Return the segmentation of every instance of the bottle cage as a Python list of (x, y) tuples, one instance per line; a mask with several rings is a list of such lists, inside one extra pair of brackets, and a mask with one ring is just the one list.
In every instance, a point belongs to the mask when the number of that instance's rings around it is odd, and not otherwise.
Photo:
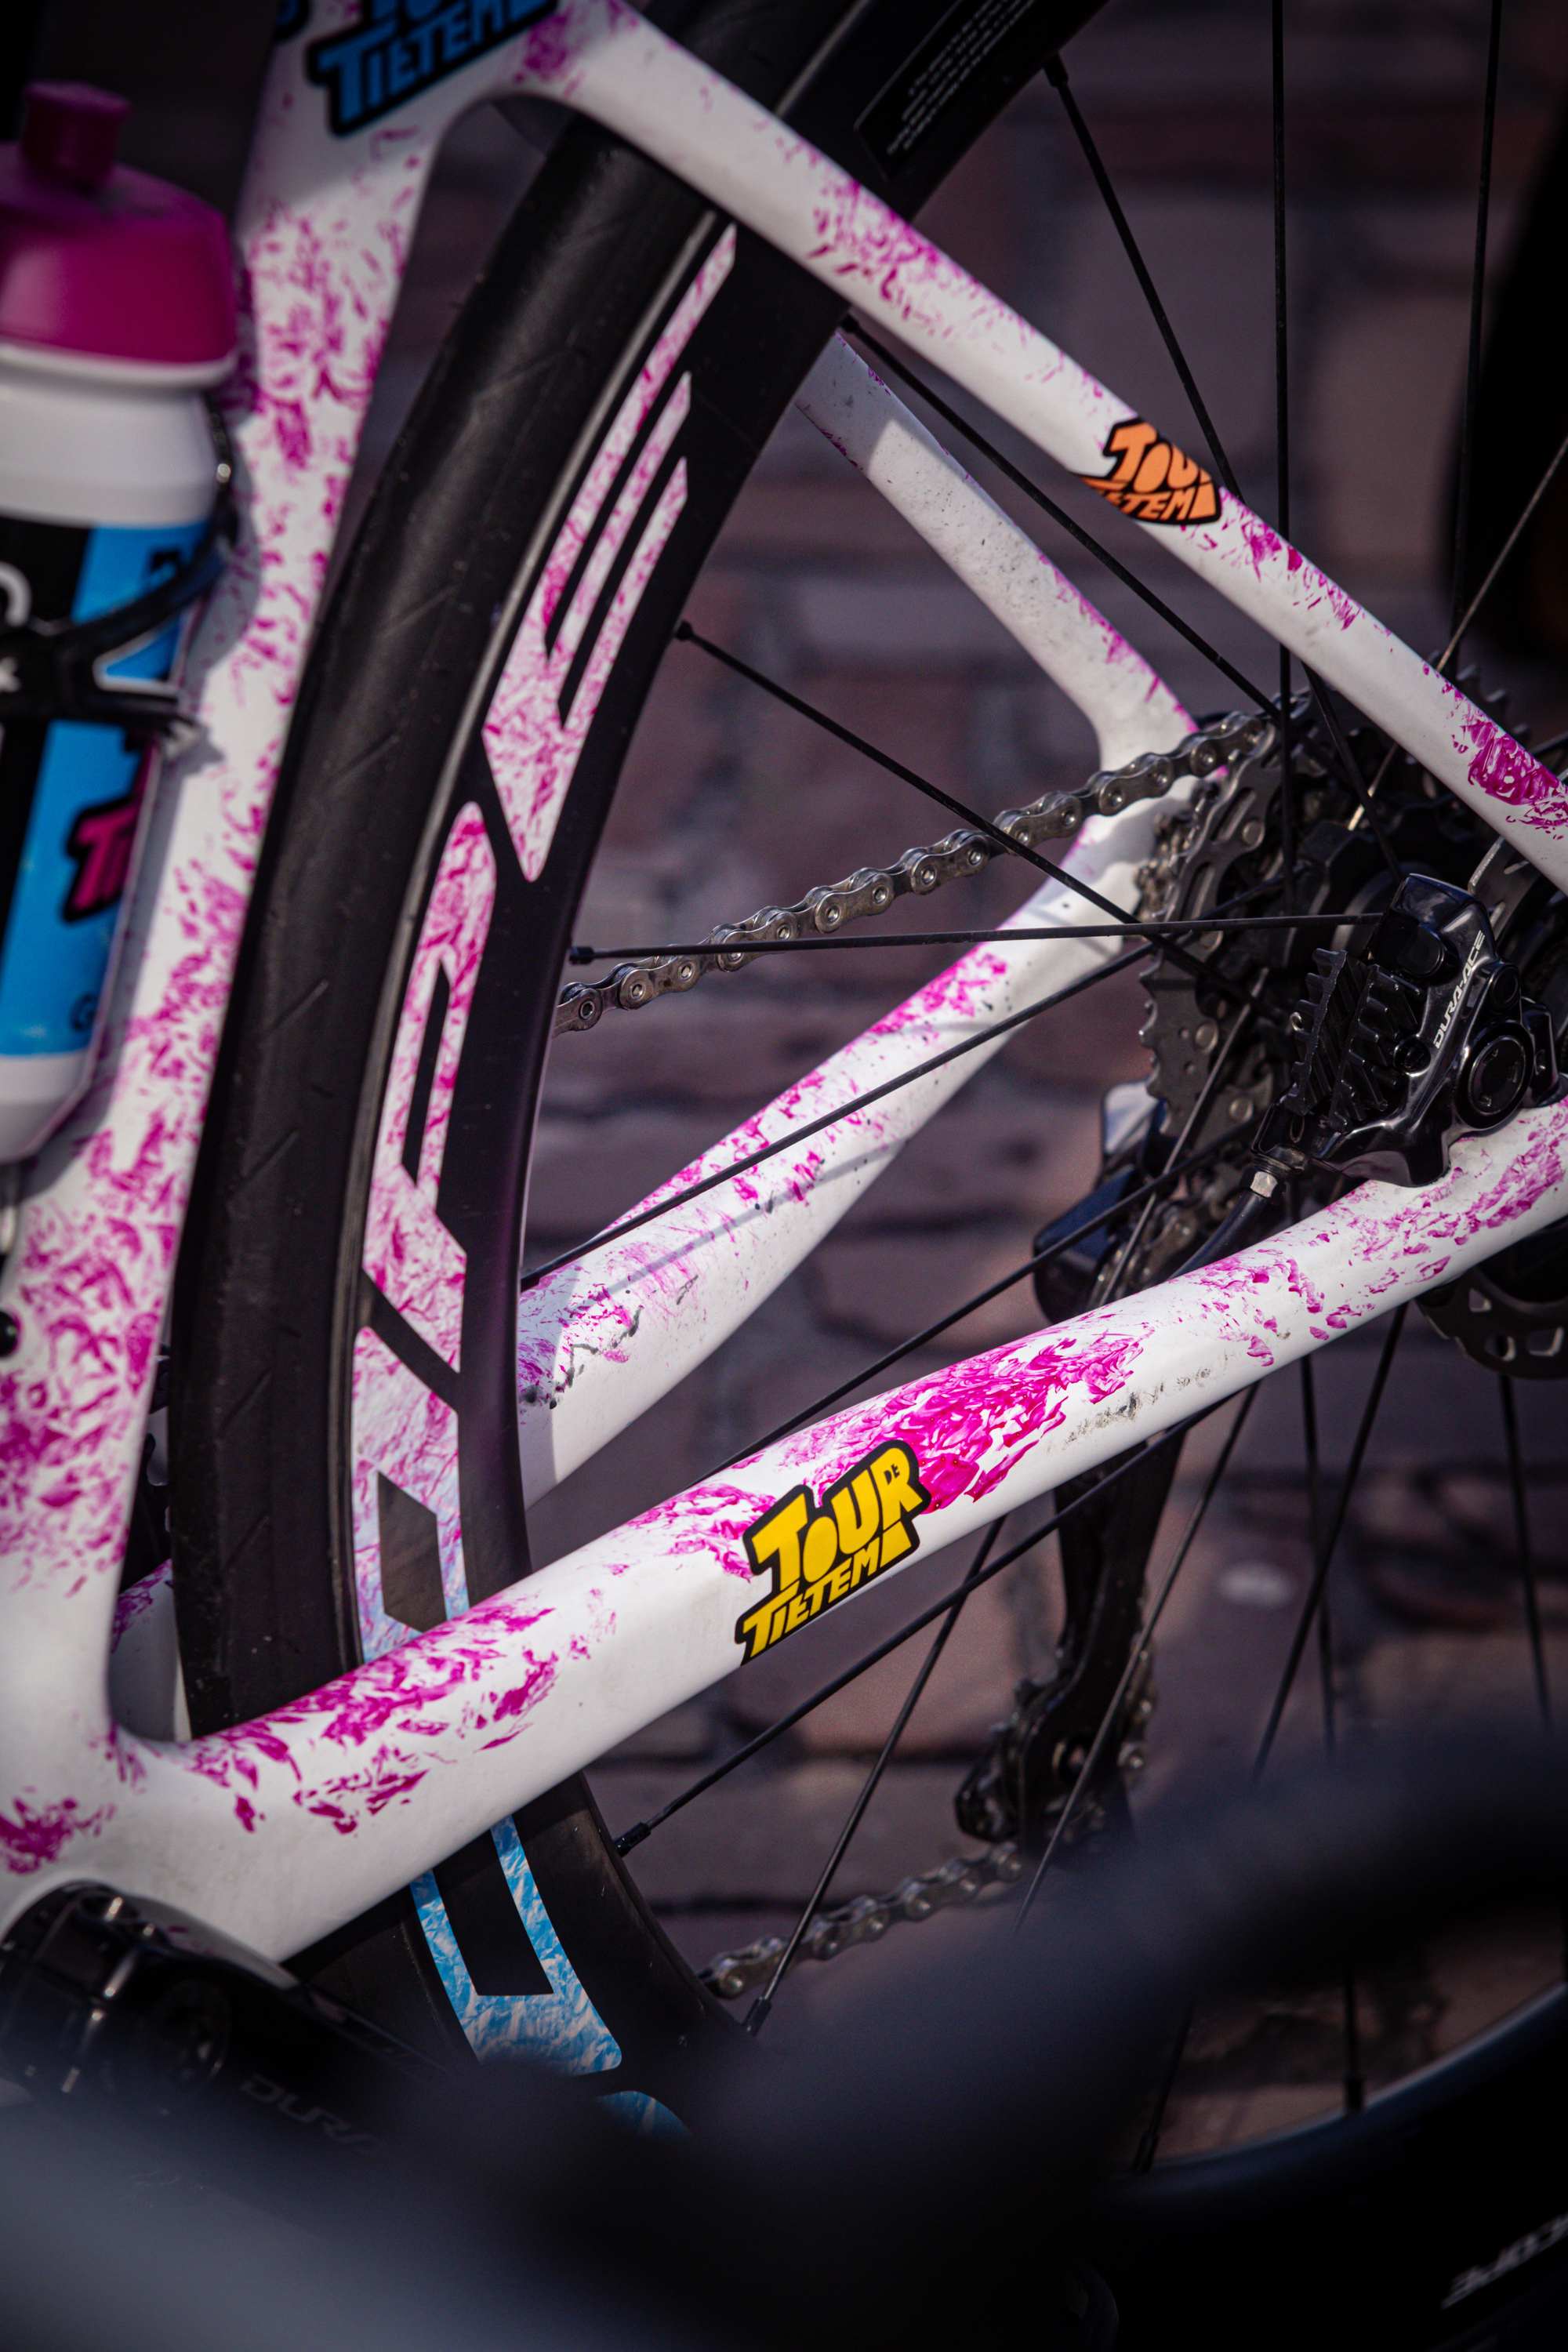
[(34, 620), (0, 625), (0, 720), (72, 720), (115, 726), (140, 741), (166, 736), (188, 717), (177, 686), (165, 681), (106, 676), (104, 667), (152, 639), (211, 588), (226, 567), (236, 542), (238, 524), (229, 442), (214, 404), (208, 404), (218, 457), (216, 502), (199, 542), (174, 571), (132, 602), (87, 620)]

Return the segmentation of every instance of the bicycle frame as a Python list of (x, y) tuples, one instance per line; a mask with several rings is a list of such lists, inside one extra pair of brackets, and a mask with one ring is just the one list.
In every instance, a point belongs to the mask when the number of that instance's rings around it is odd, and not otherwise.
[[(423, 1636), (387, 1632), (359, 1669), (268, 1718), (193, 1743), (137, 1738), (110, 1714), (106, 1680), (125, 1527), (180, 1233), (250, 886), (338, 515), (429, 165), (447, 124), (486, 95), (528, 90), (581, 110), (643, 148), (984, 402), (1057, 462), (1131, 499), (1154, 432), (850, 179), (615, 0), (570, 0), (533, 23), (538, 0), (467, 0), (406, 37), (333, 0), (312, 28), (316, 57), (342, 28), (337, 112), (385, 107), (336, 133), (297, 39), (281, 47), (265, 93), (237, 226), (251, 336), (228, 399), (248, 526), (190, 655), (201, 735), (156, 785), (93, 1092), (31, 1171), (0, 1294), (20, 1337), (1, 1371), (0, 1926), (54, 1884), (89, 1876), (161, 1897), (277, 1956), (326, 1934), (598, 1753), (919, 1548), (928, 1552), (1415, 1296), (1568, 1211), (1568, 1108), (1556, 1103), (1459, 1148), (1450, 1174), (1421, 1192), (1372, 1184), (1267, 1244), (854, 1408), (768, 1449)], [(526, 1294), (520, 1332), (520, 1429), (532, 1491), (585, 1456), (742, 1318), (966, 1074), (984, 1048), (643, 1228)], [(1553, 880), (1568, 886), (1568, 788), (1228, 494), (1197, 495), (1200, 472), (1163, 444), (1166, 485), (1194, 494), (1188, 516), (1147, 522), (1185, 562), (1340, 688)], [(649, 446), (668, 448), (682, 426), (678, 311), (622, 411), (607, 423), (562, 532), (534, 573), (483, 728), (523, 868), (537, 873), (581, 741), (547, 708), (543, 624), (594, 532), (603, 554), (641, 534), (586, 674), (590, 702), (685, 494), (682, 467), (650, 513), (651, 462), (604, 512), (619, 457), (657, 407)], [(889, 401), (830, 362), (805, 396), (851, 455), (940, 544), (1089, 708), (1106, 741), (1167, 747), (1186, 723), (1174, 698), (1044, 560), (978, 553), (976, 492)], [(469, 971), (487, 920), (486, 849), (458, 822), (415, 954), (414, 1004), (444, 957), (453, 990), (417, 1177), (402, 1169), (400, 1040), (373, 1177), (365, 1265), (433, 1345), (454, 1363), (463, 1260), (433, 1209)], [(664, 1189), (668, 1196), (1087, 971), (1108, 948), (1082, 940), (978, 948)], [(362, 1334), (353, 1407), (361, 1504), (380, 1465), (437, 1514), (449, 1608), (465, 1602), (451, 1412), (379, 1343)], [(1152, 819), (1137, 805), (1084, 828), (1070, 865), (1113, 897), (1129, 888)], [(1014, 923), (1072, 920), (1072, 896), (1052, 885)], [(577, 645), (595, 591), (596, 552), (562, 636)], [(155, 1583), (119, 1605), (121, 1630), (160, 1604)], [(568, 1377), (612, 1344), (614, 1380)], [(869, 397), (881, 421), (857, 442), (852, 411)], [(485, 53), (447, 69), (463, 26)], [(393, 106), (396, 76), (426, 86)]]

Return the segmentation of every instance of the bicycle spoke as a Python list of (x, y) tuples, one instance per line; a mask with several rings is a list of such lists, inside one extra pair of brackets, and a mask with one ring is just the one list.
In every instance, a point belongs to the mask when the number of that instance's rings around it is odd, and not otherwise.
[[(1347, 1962), (1343, 1970), (1342, 1994), (1343, 2052), (1342, 2085), (1344, 2111), (1359, 2112), (1364, 2104), (1364, 2078), (1362, 2066), (1356, 1984), (1353, 1968)], [(1312, 1358), (1305, 1357), (1300, 1363), (1303, 1444), (1309, 1484), (1309, 1526), (1315, 1559), (1321, 1520), (1318, 1425)], [(1336, 1748), (1336, 1698), (1331, 1610), (1326, 1588), (1318, 1612), (1325, 1749), (1331, 1758)]]
[(676, 1209), (744, 1174), (970, 1052), (1080, 994), (1135, 963), (1144, 951), (1142, 946), (1110, 961), (1076, 981), (874, 1087), (768, 1144), (635, 1213), (611, 1228), (521, 1274), (519, 1286), (525, 1292), (550, 1275), (606, 1247)]
[[(1469, 628), (1568, 453), (1567, 435), (1550, 460), (1473, 597), (1454, 626), (1447, 644), (1434, 664), (1446, 677), (1457, 657), (1463, 636)], [(1568, 736), (1558, 736), (1542, 746), (1536, 756), (1540, 759), (1568, 745)]]
[[(966, 1590), (963, 1584), (944, 1593), (846, 1669), (704, 1774), (644, 1822), (634, 1824), (614, 1841), (618, 1853), (626, 1854), (677, 1812), (716, 1784), (937, 1618)], [(996, 1559), (989, 1560), (973, 1582), (989, 1582), (1131, 1472), (1142, 1459), (1147, 1447), (1140, 1444), (1092, 1488), (1089, 1488)], [(1222, 1398), (1180, 1423), (1155, 1442), (1188, 1434), (1230, 1400)]]
[(1491, 0), (1477, 205), (1464, 407), (1461, 426), (1453, 558), (1452, 607), (1455, 650), (1462, 635), (1458, 618), (1464, 609), (1469, 555), (1475, 431), (1479, 403), (1490, 184), (1500, 42), (1501, 0)]
[[(1287, 909), (1294, 907), (1297, 827), (1293, 793), (1293, 730), (1291, 722), (1292, 658), (1287, 648), (1279, 648), (1279, 699), (1281, 713), (1279, 753), (1281, 777), (1280, 814), (1282, 877)], [(1281, 537), (1287, 536), (1281, 525)]]
[[(1332, 1520), (1321, 1538), (1313, 1526), (1315, 1570), (1252, 1772), (1255, 1781), (1266, 1765), (1305, 1646), (1322, 1600), (1328, 1567), (1332, 1559), (1407, 1310), (1403, 1306), (1394, 1312), (1358, 1430)], [(1150, 2170), (1194, 2020), (1194, 2009), (1189, 2004), (1181, 2021), (1158, 2084), (1151, 2115), (1132, 2158), (1131, 2170), (1136, 2174)], [(1344, 2013), (1346, 2034), (1345, 2105), (1361, 2105), (1359, 2042), (1353, 1984), (1347, 1968), (1344, 1983)], [(1314, 1471), (1311, 1493), (1317, 1495), (1315, 1393), (1303, 1389), (1303, 1401), (1310, 1412), (1310, 1447)]]
[[(1453, 559), (1452, 625), (1447, 644), (1434, 658), (1434, 667), (1446, 677), (1457, 663), (1462, 641), (1568, 451), (1568, 436), (1554, 453), (1474, 596), (1466, 604), (1463, 594), (1469, 564), (1470, 506), (1475, 431), (1479, 395), (1490, 180), (1500, 39), (1501, 0), (1492, 0), (1489, 27), (1489, 46), (1470, 302), (1465, 402), (1462, 417)], [(1390, 745), (1368, 790), (1367, 814), (1375, 829), (1370, 804), (1397, 755), (1397, 746)], [(1557, 742), (1543, 747), (1543, 751), (1560, 748)], [(1278, 14), (1282, 0), (1272, 0)]]
[[(1334, 929), (1380, 920), (1375, 914), (1338, 910), (1311, 915), (1279, 914), (1222, 918), (1211, 915), (1182, 920), (1094, 925), (1066, 924), (1036, 928), (1005, 925), (984, 929), (861, 935), (838, 933), (819, 938), (746, 940), (743, 950), (747, 956), (845, 949), (898, 949), (1126, 936), (1131, 931), (1152, 941), (1175, 936), (1315, 928)], [(731, 943), (710, 939), (702, 941), (608, 948), (580, 944), (568, 950), (569, 965), (703, 954)], [(1228, 901), (1233, 906), (1271, 892), (1277, 885), (1267, 881)]]
[(1317, 674), (1304, 665), (1304, 674), (1316, 708), (1333, 743), (1346, 782), (1350, 782), (1386, 867), (1396, 886), (1405, 880), (1405, 873), (1393, 850), (1373, 803), (1372, 794), (1329, 695)]
[[(1118, 927), (1131, 936), (1148, 937), (1145, 927), (1090, 886), (1026, 843), (1018, 842), (988, 818), (725, 648), (710, 640), (683, 619), (673, 632), (676, 642), (692, 645), (780, 703), (980, 831), (1004, 850), (1022, 859), (1115, 919)], [(1234, 993), (1234, 985), (1198, 959), (1167, 943), (1166, 953), (1194, 974)]]
[[(1280, 719), (1280, 705), (1270, 698), (1012, 462), (862, 325), (852, 320), (847, 328), (882, 367), (899, 378), (1064, 529), (1270, 717)], [(1306, 677), (1334, 750), (1334, 766), (1345, 765), (1345, 780), (1361, 799), (1379, 846), (1386, 859), (1391, 856), (1370, 805), (1366, 782), (1350, 752), (1342, 730), (1319, 679), (1308, 669)], [(1393, 870), (1403, 879), (1403, 868)]]
[(1514, 1382), (1503, 1375), (1499, 1381), (1513, 1509), (1516, 1555), (1521, 1577), (1538, 1707), (1543, 1727), (1550, 1729), (1552, 1718), (1539, 1603), (1539, 1594), (1528, 1520), (1527, 1496), (1518, 1424)]
[(1270, 698), (1031, 478), (934, 391), (868, 329), (852, 318), (846, 328), (877, 361), (879, 367), (897, 377), (1087, 551), (1093, 554), (1114, 576), (1263, 710), (1278, 719), (1278, 709)]
[(1308, 1493), (1308, 1521), (1310, 1556), (1315, 1562), (1321, 1539), (1321, 1482), (1313, 1359), (1309, 1355), (1301, 1360), (1300, 1373), (1304, 1465)]
[(1331, 1599), (1326, 1588), (1320, 1600), (1317, 1614), (1317, 1626), (1325, 1753), (1331, 1759), (1336, 1752), (1335, 1680)]
[(784, 1978), (824, 1900), (851, 1841), (889, 1764), (904, 1731), (968, 1600), (979, 1583), (988, 1556), (1005, 1520), (998, 1518), (986, 1530), (963, 1582), (942, 1620), (879, 1752), (862, 1786), (803, 1911), (777, 1958), (770, 1979), (744, 2020), (746, 2032), (755, 2037), (764, 2024)]
[(1047, 82), (1058, 91), (1124, 250), (1226, 488), (1239, 500), (1238, 484), (1186, 360), (1085, 120), (1070, 89), (1066, 60), (1059, 54), (1047, 61), (1044, 70)]
[(1135, 1677), (1148, 1655), (1149, 1647), (1172, 1591), (1219, 1487), (1258, 1392), (1257, 1386), (1247, 1391), (1156, 1596), (1146, 1615), (1123, 1673), (1066, 1800), (1060, 1814), (1021, 1904), (1019, 1926), (1027, 1915), (1082, 1798), (1103, 1757), (1122, 1705)]
[[(1359, 2112), (1364, 2104), (1364, 2082), (1361, 2063), (1356, 1986), (1353, 1969), (1347, 1960), (1342, 1979), (1342, 2016), (1343, 2048), (1342, 2100), (1345, 2112)], [(1337, 1752), (1335, 1658), (1332, 1610), (1326, 1584), (1318, 1605), (1317, 1621), (1325, 1754), (1331, 1759)], [(1304, 1371), (1310, 1360), (1304, 1360)]]
[(1156, 2091), (1151, 2115), (1140, 2139), (1129, 2169), (1134, 2176), (1146, 2173), (1152, 2168), (1166, 2109), (1175, 2083), (1194, 2018), (1195, 2004), (1187, 2003), (1171, 2044)]
[[(1283, 0), (1271, 0), (1271, 81), (1277, 501), (1279, 536), (1289, 542), (1291, 524), (1285, 142), (1285, 77)], [(1304, 664), (1303, 672), (1315, 707), (1363, 812), (1381, 855), (1396, 885), (1404, 877), (1375, 813), (1364, 778), (1321, 677)], [(1279, 647), (1279, 709), (1284, 736), (1282, 742), (1281, 835), (1287, 890), (1291, 887), (1295, 845), (1289, 737), (1291, 657), (1284, 646)]]
[[(1463, 637), (1476, 619), (1535, 512), (1568, 454), (1567, 435), (1550, 459), (1467, 607), (1454, 625), (1446, 646), (1432, 656), (1433, 667), (1443, 676), (1448, 677), (1456, 665)], [(1568, 732), (1552, 737), (1535, 750), (1534, 757), (1543, 764), (1568, 747)], [(1368, 789), (1369, 795), (1375, 796), (1400, 751), (1391, 742)]]
[[(1321, 1467), (1313, 1366), (1311, 1357), (1305, 1357), (1300, 1365), (1304, 1460), (1308, 1488), (1310, 1555), (1315, 1563), (1320, 1547), (1322, 1517)], [(1331, 1612), (1329, 1594), (1326, 1586), (1318, 1611), (1321, 1678), (1325, 1750), (1331, 1756), (1335, 1748), (1335, 1696)]]
[[(1323, 1520), (1323, 1487), (1317, 1440), (1317, 1381), (1311, 1378), (1311, 1357), (1305, 1355), (1300, 1365), (1300, 1389), (1302, 1392), (1302, 1452), (1307, 1468), (1307, 1530), (1311, 1539), (1311, 1559), (1317, 1560)], [(1319, 1635), (1319, 1670), (1323, 1685), (1323, 1748), (1333, 1756), (1333, 1618), (1328, 1606), (1328, 1588), (1324, 1588), (1316, 1620)]]
[(1317, 1548), (1313, 1576), (1297, 1625), (1253, 1769), (1254, 1780), (1260, 1776), (1267, 1764), (1326, 1585), (1329, 1567), (1333, 1558), (1406, 1316), (1408, 1307), (1403, 1304), (1394, 1312), (1331, 1518)]
[[(1232, 1054), (1251, 1020), (1267, 979), (1267, 972), (1259, 970), (1247, 993), (1247, 1000), (1215, 1052), (1213, 1066), (1176, 1139), (1173, 1150), (1180, 1154), (1206, 1116), (1228, 1066)], [(1147, 1229), (1155, 1203), (1152, 1199), (1144, 1206), (1131, 1230), (1121, 1246), (1101, 1294), (1107, 1299), (1116, 1297), (1124, 1276)]]

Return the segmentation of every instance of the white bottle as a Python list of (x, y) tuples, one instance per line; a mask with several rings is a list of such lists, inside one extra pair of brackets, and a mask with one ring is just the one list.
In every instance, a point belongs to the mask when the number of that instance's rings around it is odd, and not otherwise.
[(121, 632), (93, 667), (78, 657), (62, 706), (49, 624), (62, 628), (119, 612), (187, 569), (209, 532), (218, 478), (204, 392), (232, 366), (236, 328), (232, 271), (223, 220), (191, 196), (112, 162), (124, 101), (76, 85), (34, 86), (20, 145), (0, 149), (0, 1163), (33, 1153), (85, 1088), (156, 740), (153, 730), (117, 719), (114, 681), (169, 679), (181, 649), (184, 615), (175, 614), (127, 652)]

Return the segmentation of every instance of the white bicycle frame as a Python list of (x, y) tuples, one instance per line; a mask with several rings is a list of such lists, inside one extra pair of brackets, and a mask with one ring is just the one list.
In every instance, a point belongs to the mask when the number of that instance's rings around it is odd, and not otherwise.
[[(460, 0), (407, 38), (327, 0), (310, 31), (345, 33), (342, 74), (426, 76), (437, 43), (492, 47), (351, 135), (334, 136), (296, 39), (280, 47), (264, 95), (237, 228), (250, 336), (227, 401), (247, 520), (238, 555), (201, 623), (187, 666), (201, 731), (156, 787), (93, 1092), (30, 1171), (0, 1294), (20, 1337), (1, 1371), (0, 1927), (55, 1883), (89, 1878), (162, 1898), (278, 1957), (330, 1932), (621, 1738), (742, 1663), (736, 1620), (766, 1601), (758, 1641), (852, 1585), (851, 1537), (894, 1570), (898, 1525), (929, 1553), (1568, 1213), (1568, 1105), (1553, 1104), (1458, 1147), (1450, 1174), (1422, 1192), (1371, 1184), (1260, 1247), (836, 1414), (468, 1610), (452, 1414), (378, 1339), (360, 1335), (353, 1433), (367, 1660), (336, 1683), (262, 1719), (195, 1741), (142, 1737), (114, 1717), (108, 1673), (117, 1622), (123, 1688), (166, 1613), (163, 1581), (116, 1593), (155, 1359), (252, 877), (341, 503), (431, 161), (450, 121), (486, 96), (531, 91), (595, 117), (797, 261), (1076, 475), (1105, 478), (1126, 408), (846, 174), (615, 0), (574, 0), (500, 40), (531, 0)], [(735, 1328), (984, 1058), (986, 1046), (826, 1126), (853, 1098), (1093, 969), (1112, 943), (1075, 938), (981, 946), (664, 1187), (667, 1213), (524, 1293), (520, 1315), (520, 1443), (531, 1494), (580, 1463)], [(533, 577), (482, 730), (521, 863), (537, 873), (605, 677), (702, 456), (689, 443), (651, 509), (653, 480), (687, 417), (680, 352), (730, 264), (721, 236), (597, 446), (552, 553)], [(1568, 788), (1233, 498), (1208, 520), (1158, 526), (1164, 545), (1345, 694), (1554, 882), (1568, 887)], [(841, 345), (813, 373), (802, 404), (1091, 717), (1108, 763), (1174, 744), (1188, 722), (1155, 676)], [(455, 1366), (464, 1265), (434, 1210), (453, 1075), (494, 885), (493, 852), (458, 814), (416, 948), (373, 1175), (364, 1265), (410, 1323)], [(437, 1515), (449, 1622), (411, 1639), (381, 1611), (372, 1499), (379, 1468)], [(1152, 811), (1138, 804), (1085, 826), (1067, 862), (1121, 904), (1151, 838)], [(417, 1177), (401, 1164), (413, 1062), (438, 964), (451, 987)], [(600, 583), (633, 531), (638, 537), (567, 722), (556, 711), (554, 673), (581, 644)], [(683, 1202), (683, 1189), (796, 1129), (812, 1129), (757, 1171)], [(1019, 909), (1015, 929), (1082, 919), (1082, 902), (1054, 883)], [(587, 572), (552, 646), (544, 626), (587, 544)], [(812, 1557), (809, 1525), (836, 1512), (845, 1557)], [(621, 460), (651, 415), (647, 450), (608, 508)], [(784, 1503), (771, 1549), (744, 1538)]]

